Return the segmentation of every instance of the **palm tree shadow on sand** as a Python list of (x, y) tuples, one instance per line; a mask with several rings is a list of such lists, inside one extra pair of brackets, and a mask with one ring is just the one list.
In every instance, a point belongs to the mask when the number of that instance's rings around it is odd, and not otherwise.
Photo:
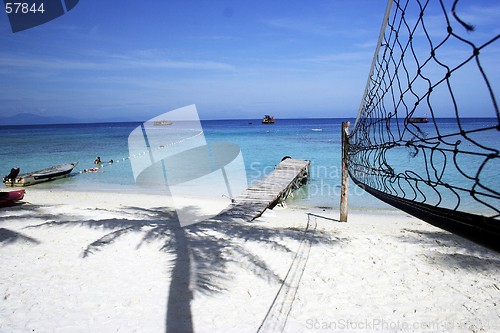
[[(130, 233), (142, 233), (143, 237), (137, 248), (147, 241), (159, 240), (164, 243), (160, 250), (173, 255), (175, 258), (171, 264), (171, 278), (167, 301), (166, 318), (166, 332), (194, 332), (191, 305), (195, 292), (211, 294), (225, 290), (225, 283), (233, 278), (228, 271), (228, 265), (232, 263), (240, 263), (243, 259), (253, 274), (262, 279), (277, 283), (285, 282), (267, 265), (266, 260), (251, 252), (240, 244), (249, 241), (270, 245), (274, 249), (287, 253), (295, 252), (285, 244), (291, 240), (301, 241), (306, 240), (312, 244), (334, 244), (336, 239), (325, 233), (317, 231), (311, 232), (297, 228), (268, 227), (253, 223), (245, 222), (233, 217), (215, 218), (181, 228), (175, 211), (169, 211), (162, 207), (146, 209), (139, 207), (124, 207), (124, 218), (81, 221), (82, 220), (59, 221), (55, 220), (31, 226), (27, 228), (77, 226), (110, 230), (106, 234), (88, 245), (82, 253), (83, 258), (90, 256), (118, 240), (123, 236)], [(195, 207), (186, 207), (184, 213), (195, 215), (199, 213)]]
[(6, 228), (0, 228), (0, 245), (5, 245), (12, 244), (19, 241), (23, 241), (29, 243), (36, 244), (41, 243), (37, 240), (28, 236), (24, 235), (23, 234)]

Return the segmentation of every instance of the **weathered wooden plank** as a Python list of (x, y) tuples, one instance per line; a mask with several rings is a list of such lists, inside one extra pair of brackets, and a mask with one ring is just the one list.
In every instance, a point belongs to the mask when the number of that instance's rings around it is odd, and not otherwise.
[(307, 181), (309, 174), (310, 161), (294, 159), (288, 158), (278, 164), (273, 171), (260, 181), (253, 184), (244, 192), (234, 199), (233, 203), (225, 210), (213, 219), (235, 218), (250, 221), (260, 216), (267, 209), (286, 199), (287, 195)]

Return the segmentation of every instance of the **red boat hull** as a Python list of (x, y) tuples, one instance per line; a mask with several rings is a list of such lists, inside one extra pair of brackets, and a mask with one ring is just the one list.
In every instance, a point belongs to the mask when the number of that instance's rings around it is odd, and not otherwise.
[(16, 202), (23, 199), (25, 194), (25, 190), (15, 190), (17, 191), (4, 192), (0, 192), (0, 207), (6, 207), (15, 205)]

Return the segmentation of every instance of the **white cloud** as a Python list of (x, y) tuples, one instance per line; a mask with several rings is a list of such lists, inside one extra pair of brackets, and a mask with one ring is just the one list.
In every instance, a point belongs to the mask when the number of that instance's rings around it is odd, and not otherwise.
[(474, 5), (461, 9), (460, 6), (457, 6), (457, 15), (464, 21), (473, 25), (488, 25), (493, 24), (497, 26), (499, 21), (500, 13), (500, 4), (497, 3), (489, 6), (485, 5), (480, 6)]
[(372, 60), (373, 56), (374, 49), (370, 51), (365, 51), (343, 52), (321, 55), (315, 57), (305, 58), (300, 61), (306, 62), (323, 64), (328, 63), (336, 64), (339, 63), (355, 63), (362, 62), (368, 64)]
[(124, 69), (173, 69), (230, 71), (235, 68), (231, 65), (226, 63), (207, 60), (180, 60), (170, 59), (157, 52), (147, 50), (142, 51), (137, 51), (126, 54), (106, 54), (83, 56), (84, 60), (66, 58), (62, 56), (58, 57), (50, 57), (30, 56), (25, 54), (7, 53), (6, 52), (0, 53), (0, 70), (5, 70), (5, 68), (17, 68), (36, 71), (78, 70), (93, 70), (106, 71)]
[(331, 27), (330, 27), (309, 21), (297, 19), (281, 18), (271, 19), (263, 20), (263, 23), (268, 26), (281, 29), (290, 30), (303, 33), (310, 34), (329, 36), (333, 34)]

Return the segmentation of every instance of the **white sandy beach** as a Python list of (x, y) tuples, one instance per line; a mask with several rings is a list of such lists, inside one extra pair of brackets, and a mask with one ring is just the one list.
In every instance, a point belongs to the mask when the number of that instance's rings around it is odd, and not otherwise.
[(179, 227), (173, 210), (168, 207), (168, 199), (159, 195), (78, 192), (28, 189), (25, 199), (28, 204), (0, 209), (0, 332), (262, 332), (368, 332), (372, 331), (395, 332), (494, 332), (500, 330), (500, 257), (497, 253), (397, 211), (381, 213), (350, 212), (349, 223), (338, 223), (338, 210), (285, 208), (279, 207), (266, 213), (254, 223), (218, 222), (202, 223), (183, 228)]

